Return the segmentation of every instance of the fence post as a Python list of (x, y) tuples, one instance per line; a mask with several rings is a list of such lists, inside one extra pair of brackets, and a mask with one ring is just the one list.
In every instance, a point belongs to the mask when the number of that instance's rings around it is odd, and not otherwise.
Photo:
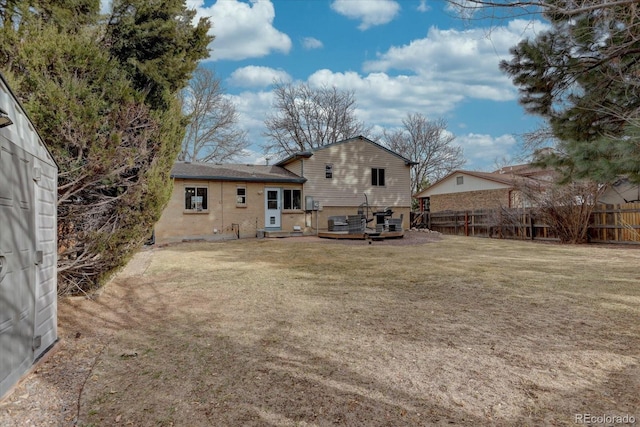
[(457, 212), (454, 212), (453, 220), (454, 224), (454, 235), (458, 235), (458, 225), (457, 218), (458, 220)]
[(530, 212), (528, 213), (529, 217), (529, 223), (531, 240), (535, 240), (535, 233), (534, 220), (532, 212)]
[(469, 236), (468, 221), (468, 211), (465, 211), (465, 215), (464, 219), (465, 223), (464, 222), (465, 236), (467, 237)]

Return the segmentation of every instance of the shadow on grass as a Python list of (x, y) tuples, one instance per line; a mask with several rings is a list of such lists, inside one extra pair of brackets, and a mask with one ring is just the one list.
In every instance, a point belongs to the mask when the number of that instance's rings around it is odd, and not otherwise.
[[(342, 358), (339, 348), (319, 348), (328, 342), (294, 334), (298, 320), (295, 305), (283, 305), (280, 312), (259, 310), (276, 302), (276, 298), (240, 306), (242, 313), (233, 313), (234, 298), (253, 289), (248, 285), (231, 296), (221, 296), (223, 289), (213, 285), (218, 279), (211, 273), (212, 288), (208, 293), (191, 292), (183, 271), (116, 280), (102, 298), (77, 304), (61, 321), (76, 327), (105, 346), (82, 391), (80, 425), (132, 424), (137, 425), (365, 425), (370, 426), (457, 425), (570, 424), (574, 413), (602, 411), (609, 413), (637, 410), (639, 399), (630, 394), (639, 383), (637, 327), (624, 330), (630, 319), (603, 318), (583, 305), (572, 305), (570, 298), (550, 298), (540, 303), (539, 296), (497, 291), (472, 279), (437, 284), (403, 283), (399, 277), (389, 282), (371, 280), (362, 288), (342, 289), (339, 284), (315, 280), (298, 291), (319, 305), (306, 321), (315, 326), (315, 331), (349, 329), (348, 337), (383, 335), (401, 351), (419, 342), (439, 354), (465, 356), (459, 360), (430, 360), (434, 364), (458, 365), (462, 376), (489, 366), (505, 366), (505, 371), (480, 372), (479, 391), (491, 389), (491, 381), (508, 383), (513, 389), (495, 389), (494, 401), (507, 400), (516, 394), (523, 406), (504, 416), (490, 409), (484, 414), (463, 395), (458, 400), (443, 400), (440, 393), (424, 393), (424, 387), (411, 386), (405, 374), (394, 381), (381, 381), (378, 372), (366, 371), (371, 365), (358, 366), (352, 357)], [(255, 259), (273, 266), (275, 272), (291, 267), (291, 252), (275, 247), (268, 256), (248, 255), (232, 244), (206, 256), (241, 267)], [(566, 353), (605, 354), (636, 362), (594, 368), (595, 378), (589, 378), (588, 360), (564, 360)], [(307, 254), (317, 259), (309, 270), (293, 262), (296, 274), (308, 273), (312, 279), (322, 273), (322, 258), (343, 254), (342, 268), (350, 264), (343, 248)], [(555, 369), (567, 378), (576, 374), (575, 386), (540, 382), (540, 376)], [(440, 377), (417, 376), (416, 384), (443, 381)], [(481, 356), (499, 365), (475, 364)], [(194, 255), (186, 245), (177, 252), (187, 256)], [(321, 307), (338, 306), (324, 315)], [(372, 292), (382, 293), (382, 298), (368, 298)], [(362, 347), (362, 360), (372, 355)], [(434, 387), (449, 388), (457, 385), (442, 383)], [(435, 373), (437, 365), (423, 370)], [(237, 320), (244, 316), (251, 319), (244, 323)], [(255, 298), (273, 298), (258, 293)]]

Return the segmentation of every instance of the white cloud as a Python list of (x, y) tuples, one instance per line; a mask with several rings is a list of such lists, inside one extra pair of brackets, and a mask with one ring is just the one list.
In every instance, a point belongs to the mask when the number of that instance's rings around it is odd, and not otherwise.
[(363, 68), (365, 72), (389, 72), (393, 70), (405, 71), (419, 76), (428, 83), (462, 88), (466, 96), (477, 98), (496, 100), (511, 100), (515, 98), (515, 89), (508, 77), (499, 70), (499, 60), (509, 58), (509, 49), (525, 37), (533, 35), (536, 28), (545, 28), (542, 23), (532, 23), (522, 20), (515, 20), (505, 27), (493, 27), (490, 32), (486, 29), (471, 29), (463, 31), (453, 30), (441, 30), (434, 27), (430, 28), (426, 38), (415, 40), (404, 46), (392, 47), (384, 53), (379, 53), (376, 60), (364, 62)]
[(250, 87), (263, 88), (271, 85), (275, 81), (291, 82), (292, 78), (286, 71), (260, 66), (246, 66), (235, 70), (228, 79), (229, 84), (238, 87)]
[[(424, 39), (416, 40), (404, 46), (396, 47), (378, 55), (378, 59), (364, 64), (364, 72), (334, 70), (329, 68), (317, 70), (307, 77), (306, 82), (313, 87), (327, 85), (354, 92), (357, 103), (356, 115), (365, 123), (374, 126), (372, 136), (381, 133), (382, 129), (400, 126), (407, 114), (418, 112), (430, 119), (450, 119), (458, 105), (471, 98), (515, 102), (517, 93), (511, 82), (498, 68), (499, 59), (509, 57), (507, 49), (535, 30), (543, 28), (542, 24), (536, 23), (534, 27), (523, 21), (514, 21), (503, 27), (494, 27), (489, 35), (483, 29), (462, 31), (431, 29)], [(516, 138), (511, 135), (494, 136), (470, 133), (470, 126), (465, 130), (458, 126), (457, 131), (468, 132), (463, 135), (458, 135), (456, 141), (464, 148), (469, 169), (481, 169), (494, 164), (497, 159), (511, 159), (507, 154), (517, 149)], [(234, 97), (242, 118), (243, 127), (248, 129), (254, 142), (263, 141), (264, 121), (271, 109), (272, 94), (266, 90), (258, 93), (248, 91)], [(236, 71), (233, 76), (234, 81), (247, 87), (267, 88), (267, 79), (271, 83), (271, 77), (281, 71), (269, 68), (248, 67)]]
[(433, 84), (419, 76), (391, 76), (384, 73), (373, 73), (366, 75), (361, 75), (355, 72), (334, 72), (327, 69), (315, 71), (308, 79), (310, 86), (319, 87), (323, 85), (334, 86), (343, 90), (354, 90), (357, 103), (357, 116), (366, 123), (375, 124), (387, 127), (399, 125), (408, 112), (420, 112), (429, 117), (440, 117), (453, 110), (464, 98), (464, 88)]
[(258, 92), (246, 91), (236, 95), (227, 95), (234, 105), (239, 116), (238, 124), (240, 128), (248, 132), (247, 139), (255, 144), (254, 150), (258, 150), (261, 143), (265, 138), (261, 135), (264, 131), (264, 121), (268, 114), (272, 111), (273, 93), (269, 91), (260, 91)]
[(418, 11), (421, 12), (426, 12), (431, 10), (431, 7), (427, 4), (427, 0), (420, 0), (419, 6), (417, 8)]
[(394, 19), (400, 11), (400, 4), (393, 0), (371, 0), (367, 1), (345, 0), (334, 0), (331, 4), (331, 8), (336, 12), (350, 19), (360, 20), (361, 22), (358, 28), (363, 31), (373, 26), (386, 24)]
[[(371, 136), (380, 135), (383, 129), (389, 129), (400, 126), (407, 113), (419, 112), (429, 118), (445, 117), (454, 110), (457, 105), (464, 100), (463, 88), (453, 89), (449, 86), (434, 86), (420, 83), (420, 77), (392, 77), (382, 73), (371, 74), (363, 76), (353, 72), (338, 73), (327, 70), (320, 70), (309, 77), (307, 81), (311, 86), (333, 85), (341, 89), (354, 90), (357, 103), (356, 113), (358, 118), (373, 127)], [(456, 135), (455, 143), (463, 147), (465, 157), (468, 161), (465, 168), (477, 170), (491, 170), (499, 159), (511, 160), (510, 154), (517, 148), (517, 141), (513, 135), (504, 135), (496, 137), (486, 134), (469, 133), (462, 135)], [(248, 130), (250, 141), (263, 141), (264, 121), (268, 114), (272, 112), (271, 108), (273, 99), (271, 92), (246, 92), (231, 97), (240, 115), (241, 128)], [(241, 162), (264, 164), (264, 156), (260, 155), (254, 160)]]
[(323, 48), (323, 43), (319, 40), (315, 38), (311, 37), (305, 37), (302, 41), (302, 45), (304, 49), (310, 50), (315, 49), (319, 49)]
[(482, 169), (491, 170), (495, 169), (495, 164), (503, 160), (509, 161), (513, 160), (512, 154), (518, 145), (516, 138), (512, 135), (507, 134), (497, 137), (492, 137), (491, 135), (470, 133), (465, 135), (457, 135), (455, 141), (459, 145), (463, 148), (465, 157), (468, 161), (464, 169), (475, 170)]
[(212, 50), (210, 60), (238, 60), (261, 57), (265, 56), (274, 52), (288, 53), (293, 45), (288, 35), (277, 30), (273, 25), (275, 14), (274, 5), (268, 0), (253, 0), (249, 3), (233, 0), (218, 1), (211, 6), (204, 6), (204, 0), (188, 0), (187, 6), (197, 11), (197, 18), (204, 17), (209, 17), (212, 24), (210, 34), (215, 35), (215, 40), (208, 46)]
[(445, 10), (456, 15), (462, 19), (472, 19), (478, 10), (482, 9), (484, 6), (480, 3), (474, 1), (462, 0), (456, 0), (456, 3), (448, 2)]
[(272, 165), (276, 160), (269, 157), (268, 160), (264, 153), (258, 151), (252, 150), (244, 150), (241, 156), (237, 156), (236, 163), (245, 164), (263, 165), (267, 164), (267, 160)]

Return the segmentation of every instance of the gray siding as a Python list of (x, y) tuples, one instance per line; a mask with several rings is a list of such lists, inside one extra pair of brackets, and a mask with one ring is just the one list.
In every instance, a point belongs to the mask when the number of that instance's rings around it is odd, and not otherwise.
[(57, 168), (49, 164), (36, 159), (36, 167), (40, 167), (41, 173), (40, 177), (36, 182), (36, 204), (37, 208), (36, 219), (37, 238), (36, 249), (43, 252), (42, 261), (36, 267), (36, 319), (34, 336), (41, 336), (41, 346), (35, 350), (35, 358), (40, 357), (57, 339)]
[(6, 85), (4, 78), (0, 78), (0, 106), (7, 114), (14, 124), (0, 129), (0, 397), (9, 391), (41, 355), (57, 341), (57, 223), (57, 166), (25, 113)]

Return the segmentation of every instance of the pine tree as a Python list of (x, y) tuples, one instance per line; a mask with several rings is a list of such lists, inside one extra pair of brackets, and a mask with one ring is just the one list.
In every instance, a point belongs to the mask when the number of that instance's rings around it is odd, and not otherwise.
[(621, 174), (640, 181), (640, 153), (637, 136), (637, 126), (640, 114), (640, 19), (635, 3), (625, 3), (604, 7), (593, 0), (593, 8), (584, 7), (580, 12), (562, 12), (554, 6), (565, 2), (549, 0), (546, 15), (552, 28), (532, 40), (525, 40), (512, 49), (512, 60), (501, 62), (501, 67), (520, 88), (520, 101), (527, 111), (545, 118), (558, 142), (558, 155), (546, 157), (545, 162), (564, 170), (566, 179), (589, 178), (610, 181)]
[[(0, 66), (59, 164), (58, 201), (58, 280), (61, 292), (84, 292), (96, 288), (130, 257), (149, 235), (171, 193), (170, 171), (179, 151), (184, 132), (185, 120), (176, 96), (205, 52), (210, 39), (205, 32), (206, 22), (197, 27), (182, 25), (179, 31), (163, 33), (163, 53), (143, 56), (151, 64), (180, 62), (180, 69), (166, 70), (149, 66), (133, 67), (147, 62), (124, 60), (126, 43), (108, 34), (106, 25), (113, 25), (113, 16), (108, 24), (100, 22), (96, 1), (82, 0), (28, 2), (16, 0), (1, 10), (2, 27), (0, 31)], [(175, 21), (182, 20), (184, 9), (175, 8), (158, 14), (168, 21), (165, 28), (176, 28)], [(131, 29), (138, 32), (138, 44), (152, 43), (158, 40), (131, 22)], [(118, 57), (110, 48), (116, 41), (121, 46)], [(130, 51), (129, 57), (141, 56), (138, 51)], [(164, 8), (166, 3), (152, 2), (158, 8)], [(154, 84), (141, 84), (145, 77)], [(186, 54), (191, 42), (195, 48)], [(162, 21), (155, 20), (154, 25), (162, 26)]]
[(166, 109), (178, 91), (185, 87), (197, 65), (197, 61), (208, 56), (208, 45), (212, 39), (207, 34), (210, 25), (207, 19), (201, 18), (195, 27), (191, 24), (196, 12), (186, 8), (184, 0), (114, 0), (113, 11), (108, 23), (105, 39), (105, 44), (113, 56), (129, 74), (135, 88), (139, 91), (147, 94), (147, 104), (154, 109)]

